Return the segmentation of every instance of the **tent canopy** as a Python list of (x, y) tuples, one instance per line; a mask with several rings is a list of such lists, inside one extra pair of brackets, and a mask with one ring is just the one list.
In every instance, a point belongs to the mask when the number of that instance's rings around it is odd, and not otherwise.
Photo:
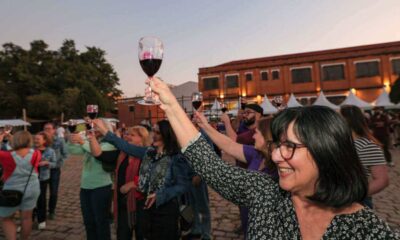
[(318, 97), (314, 103), (312, 104), (314, 105), (325, 106), (335, 110), (338, 110), (340, 107), (336, 105), (331, 103), (326, 97), (323, 92), (324, 91), (321, 91)]
[(374, 107), (369, 103), (367, 102), (362, 100), (355, 95), (352, 91), (349, 91), (349, 94), (345, 100), (340, 104), (341, 106), (346, 105), (353, 105), (358, 107), (362, 109), (371, 109)]
[(4, 120), (0, 120), (0, 127), (5, 127), (3, 126), (9, 125), (14, 127), (21, 126), (28, 126), (32, 125), (28, 122), (24, 121), (20, 119), (6, 119)]
[(385, 88), (383, 88), (383, 91), (378, 97), (372, 104), (374, 107), (383, 107), (388, 109), (393, 108), (397, 108), (397, 105), (393, 104), (390, 100), (389, 95)]
[(273, 114), (278, 112), (278, 109), (272, 105), (272, 104), (269, 100), (266, 94), (264, 95), (264, 99), (262, 103), (261, 102), (261, 106), (263, 109), (263, 113), (266, 114)]
[(221, 110), (221, 105), (217, 99), (215, 99), (211, 108), (211, 111), (216, 111), (216, 112)]
[(293, 93), (290, 96), (290, 97), (287, 103), (287, 108), (302, 107), (304, 106), (300, 104), (296, 99)]

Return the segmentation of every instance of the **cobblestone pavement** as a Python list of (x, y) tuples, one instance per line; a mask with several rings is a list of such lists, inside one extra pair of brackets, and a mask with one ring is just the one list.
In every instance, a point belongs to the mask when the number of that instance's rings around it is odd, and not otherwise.
[[(80, 157), (73, 156), (66, 161), (62, 174), (56, 220), (47, 220), (47, 229), (40, 231), (34, 229), (30, 239), (45, 240), (74, 239), (74, 240), (85, 239), (85, 232), (81, 215), (79, 199), (79, 185), (82, 165)], [(243, 239), (243, 235), (236, 234), (235, 230), (240, 226), (239, 211), (237, 207), (222, 198), (212, 190), (210, 190), (210, 197), (211, 203), (210, 205), (212, 217), (212, 234), (214, 239), (229, 240)], [(382, 218), (389, 222), (390, 226), (400, 231), (400, 151), (397, 150), (392, 153), (397, 166), (390, 168), (390, 186), (374, 197), (377, 214)], [(5, 238), (0, 229), (0, 240)], [(116, 239), (114, 233), (112, 239)]]

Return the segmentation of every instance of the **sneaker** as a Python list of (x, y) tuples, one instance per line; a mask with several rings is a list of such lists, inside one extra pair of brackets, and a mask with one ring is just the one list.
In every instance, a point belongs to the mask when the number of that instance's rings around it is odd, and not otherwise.
[(21, 232), (21, 226), (18, 226), (16, 230), (18, 234), (19, 233)]
[(42, 222), (38, 224), (38, 230), (44, 230), (46, 227), (46, 222)]
[(55, 218), (55, 213), (49, 213), (48, 217), (50, 220), (54, 220)]
[(388, 162), (387, 165), (390, 167), (394, 167), (395, 165), (393, 161), (392, 162)]

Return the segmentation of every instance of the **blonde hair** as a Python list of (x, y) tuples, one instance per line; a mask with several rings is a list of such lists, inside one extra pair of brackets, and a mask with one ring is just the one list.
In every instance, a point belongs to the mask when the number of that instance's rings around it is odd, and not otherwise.
[(17, 150), (25, 148), (31, 148), (33, 144), (33, 142), (32, 135), (27, 131), (19, 131), (15, 133), (12, 138), (12, 141), (10, 141), (10, 146), (11, 146), (13, 150)]
[(137, 134), (142, 138), (142, 142), (143, 146), (150, 146), (151, 144), (151, 140), (150, 135), (148, 131), (145, 127), (136, 125), (138, 126), (129, 127), (127, 130), (127, 134), (132, 134), (133, 132)]

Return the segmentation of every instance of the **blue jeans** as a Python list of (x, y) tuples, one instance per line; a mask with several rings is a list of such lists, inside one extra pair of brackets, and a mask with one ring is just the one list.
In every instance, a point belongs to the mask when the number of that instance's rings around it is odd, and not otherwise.
[(109, 218), (111, 199), (112, 198), (111, 191), (111, 185), (92, 189), (81, 189), (80, 193), (81, 209), (87, 237), (86, 240), (111, 240), (110, 223), (110, 218)]
[(50, 192), (49, 201), (49, 212), (50, 214), (54, 214), (55, 212), (58, 196), (58, 191), (60, 179), (61, 172), (60, 168), (53, 168), (55, 169), (50, 169), (50, 175), (49, 188)]
[(209, 200), (208, 193), (207, 184), (202, 180), (199, 186), (190, 186), (190, 197), (189, 201), (194, 211), (194, 220), (191, 232), (192, 235), (201, 235), (201, 239), (211, 239), (211, 219), (209, 205)]

